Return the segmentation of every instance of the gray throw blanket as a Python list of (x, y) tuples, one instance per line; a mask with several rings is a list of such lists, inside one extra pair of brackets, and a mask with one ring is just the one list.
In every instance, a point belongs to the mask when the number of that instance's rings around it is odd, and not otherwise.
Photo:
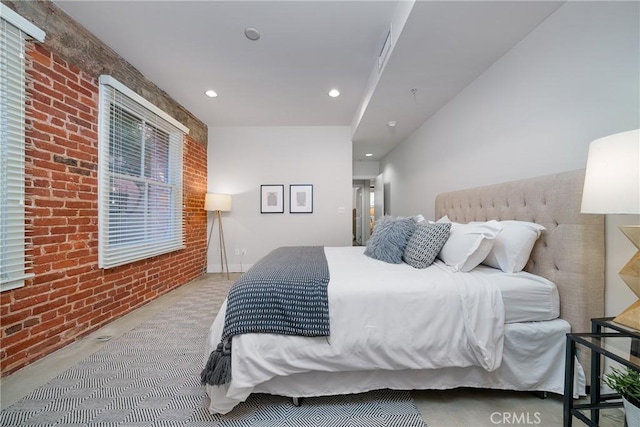
[(201, 373), (201, 384), (220, 385), (228, 383), (231, 379), (231, 339), (234, 335), (246, 333), (270, 333), (313, 337), (330, 335), (327, 287), (330, 278), (328, 266), (323, 247), (314, 247), (282, 247), (274, 250), (255, 264), (232, 286), (227, 297), (227, 305), (222, 340), (216, 349), (210, 354), (207, 364)]

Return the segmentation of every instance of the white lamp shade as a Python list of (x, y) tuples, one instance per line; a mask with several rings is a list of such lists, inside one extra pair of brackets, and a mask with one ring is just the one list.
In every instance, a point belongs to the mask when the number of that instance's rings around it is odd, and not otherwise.
[(581, 210), (582, 213), (614, 214), (640, 214), (640, 130), (633, 130), (601, 138), (591, 142), (589, 148)]
[(231, 195), (227, 194), (211, 193), (207, 193), (205, 197), (205, 201), (204, 208), (207, 211), (231, 211), (232, 201)]

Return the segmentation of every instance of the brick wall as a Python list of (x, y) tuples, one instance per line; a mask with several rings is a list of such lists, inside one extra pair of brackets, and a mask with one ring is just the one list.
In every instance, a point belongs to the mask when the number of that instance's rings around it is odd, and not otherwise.
[(111, 269), (98, 269), (98, 209), (97, 197), (98, 127), (98, 76), (90, 75), (48, 50), (46, 46), (28, 43), (26, 65), (28, 75), (26, 108), (27, 118), (26, 135), (27, 139), (26, 192), (27, 220), (31, 229), (32, 241), (28, 248), (35, 276), (22, 288), (0, 293), (1, 336), (0, 367), (4, 376), (52, 352), (165, 293), (201, 275), (204, 269), (206, 238), (206, 212), (202, 209), (207, 180), (206, 144), (186, 137), (184, 153), (184, 212), (187, 249)]

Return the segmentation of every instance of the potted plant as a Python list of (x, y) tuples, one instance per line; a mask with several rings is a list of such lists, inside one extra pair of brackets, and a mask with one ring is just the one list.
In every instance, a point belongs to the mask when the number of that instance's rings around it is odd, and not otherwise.
[(611, 372), (604, 376), (603, 381), (606, 385), (616, 392), (622, 397), (627, 425), (631, 427), (636, 426), (640, 426), (640, 372), (627, 368), (623, 370), (612, 368)]

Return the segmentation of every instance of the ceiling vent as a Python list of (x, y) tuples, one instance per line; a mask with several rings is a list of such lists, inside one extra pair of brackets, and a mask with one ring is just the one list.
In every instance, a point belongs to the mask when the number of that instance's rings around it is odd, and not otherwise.
[(391, 24), (386, 36), (378, 57), (378, 70), (380, 73), (388, 58), (391, 49), (392, 41), (392, 29)]

